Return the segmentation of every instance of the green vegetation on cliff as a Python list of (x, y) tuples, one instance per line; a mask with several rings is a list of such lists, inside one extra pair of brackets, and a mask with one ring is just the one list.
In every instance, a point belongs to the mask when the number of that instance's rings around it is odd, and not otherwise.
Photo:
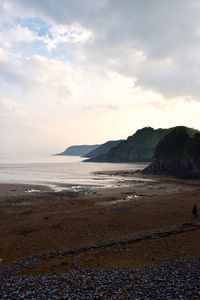
[(94, 158), (100, 155), (106, 154), (110, 149), (116, 146), (121, 142), (124, 140), (117, 140), (115, 141), (109, 141), (101, 145), (92, 151), (91, 151), (85, 155), (85, 157), (90, 158)]
[(153, 157), (152, 162), (144, 171), (145, 172), (155, 174), (163, 174), (170, 175), (183, 178), (191, 178), (200, 177), (200, 132), (196, 130), (181, 126), (176, 127), (171, 131), (160, 141), (155, 150)]
[(151, 161), (155, 148), (159, 142), (169, 131), (169, 129), (159, 129), (155, 130), (150, 127), (146, 127), (139, 130), (134, 134), (126, 140), (121, 142), (116, 146), (111, 148), (106, 154), (100, 155), (91, 159), (87, 160), (93, 162), (93, 161), (102, 162), (140, 162)]

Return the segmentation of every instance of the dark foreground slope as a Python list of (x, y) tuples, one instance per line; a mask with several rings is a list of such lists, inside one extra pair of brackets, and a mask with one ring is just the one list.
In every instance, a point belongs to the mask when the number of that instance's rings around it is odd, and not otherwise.
[(159, 142), (169, 131), (169, 129), (159, 129), (155, 130), (150, 127), (146, 127), (139, 130), (134, 134), (126, 139), (128, 140), (123, 141), (116, 146), (110, 149), (106, 154), (98, 156), (86, 161), (97, 162), (140, 162), (151, 161), (155, 148)]
[(116, 146), (121, 142), (124, 140), (117, 140), (115, 141), (109, 141), (101, 145), (95, 149), (86, 154), (85, 157), (90, 158), (94, 158), (107, 153), (112, 148)]
[(170, 175), (182, 178), (196, 178), (200, 177), (200, 132), (181, 126), (183, 127), (177, 127), (168, 134), (160, 141), (155, 150), (151, 165), (144, 169), (144, 172), (152, 174), (163, 174)]
[(67, 149), (63, 152), (55, 155), (71, 156), (83, 156), (87, 154), (89, 152), (95, 149), (100, 145), (98, 144), (96, 145), (79, 145), (71, 146), (67, 148), (65, 148)]

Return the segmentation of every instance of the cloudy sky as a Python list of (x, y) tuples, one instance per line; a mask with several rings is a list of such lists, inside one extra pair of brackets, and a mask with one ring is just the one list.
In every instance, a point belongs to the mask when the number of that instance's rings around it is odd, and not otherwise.
[(148, 125), (155, 128), (183, 125), (200, 129), (200, 0), (100, 0), (0, 0), (0, 137), (1, 143), (0, 154), (46, 153), (57, 152), (72, 144), (92, 143), (102, 143), (110, 139), (126, 138), (140, 128)]

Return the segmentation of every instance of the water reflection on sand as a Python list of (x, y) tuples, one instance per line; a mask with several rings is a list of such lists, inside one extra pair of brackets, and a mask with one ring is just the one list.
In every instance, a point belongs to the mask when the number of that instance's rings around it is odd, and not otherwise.
[[(46, 186), (50, 187), (51, 190), (59, 192), (65, 190), (71, 190), (80, 191), (86, 187), (97, 187), (110, 188), (122, 185), (129, 185), (134, 180), (142, 180), (136, 177), (129, 177), (128, 173), (133, 172), (139, 169), (143, 169), (147, 164), (113, 163), (85, 163), (81, 157), (71, 157), (47, 156), (49, 157), (37, 158), (10, 158), (0, 157), (0, 183), (28, 184)], [(27, 191), (27, 193), (38, 192), (33, 188)], [(126, 173), (122, 177), (122, 170)], [(143, 181), (147, 179), (142, 179)]]

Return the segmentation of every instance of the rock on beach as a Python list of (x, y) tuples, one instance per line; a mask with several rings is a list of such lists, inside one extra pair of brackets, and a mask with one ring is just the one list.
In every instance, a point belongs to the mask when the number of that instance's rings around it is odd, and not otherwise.
[[(195, 258), (191, 259), (177, 260), (170, 263), (139, 269), (117, 269), (97, 271), (92, 271), (81, 268), (66, 273), (38, 276), (33, 276), (20, 274), (20, 269), (25, 267), (19, 264), (19, 266), (15, 263), (5, 268), (1, 268), (0, 273), (1, 284), (0, 291), (0, 299), (50, 299), (54, 300), (59, 299), (69, 299), (73, 300), (84, 299), (124, 299), (147, 300), (176, 300), (174, 299), (190, 300), (197, 299), (200, 295), (200, 258)], [(16, 269), (19, 274), (14, 276)]]

